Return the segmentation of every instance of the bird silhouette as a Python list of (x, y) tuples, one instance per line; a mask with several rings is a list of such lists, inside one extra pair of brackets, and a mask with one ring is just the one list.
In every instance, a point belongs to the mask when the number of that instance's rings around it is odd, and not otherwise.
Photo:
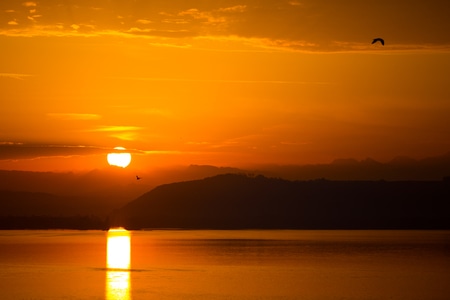
[(371, 44), (373, 44), (377, 42), (380, 42), (384, 47), (384, 40), (381, 38), (377, 38), (373, 39), (373, 40)]
[(136, 180), (140, 180), (142, 178), (136, 175)]

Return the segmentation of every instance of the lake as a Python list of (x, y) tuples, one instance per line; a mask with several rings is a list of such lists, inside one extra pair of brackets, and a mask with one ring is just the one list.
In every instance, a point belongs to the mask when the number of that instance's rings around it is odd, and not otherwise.
[(91, 231), (49, 230), (45, 231), (0, 231), (0, 299), (185, 299), (408, 299), (450, 299), (450, 231), (403, 231), (279, 230), (241, 230), (233, 231), (183, 230), (119, 231), (113, 232)]

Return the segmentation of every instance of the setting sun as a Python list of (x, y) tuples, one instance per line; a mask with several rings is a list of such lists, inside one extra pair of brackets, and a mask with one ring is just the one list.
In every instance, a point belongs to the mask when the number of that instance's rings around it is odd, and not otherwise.
[(122, 147), (117, 147), (113, 148), (118, 151), (117, 152), (109, 153), (107, 156), (107, 160), (110, 165), (125, 168), (130, 164), (131, 160), (131, 154), (127, 152), (122, 152), (126, 150), (126, 149)]

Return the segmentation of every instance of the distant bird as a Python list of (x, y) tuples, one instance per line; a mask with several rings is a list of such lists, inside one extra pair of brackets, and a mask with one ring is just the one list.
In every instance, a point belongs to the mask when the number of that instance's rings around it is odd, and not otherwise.
[(142, 178), (136, 175), (136, 180), (140, 180)]
[(381, 38), (377, 38), (373, 39), (373, 40), (371, 44), (373, 44), (377, 42), (380, 42), (384, 47), (384, 40)]

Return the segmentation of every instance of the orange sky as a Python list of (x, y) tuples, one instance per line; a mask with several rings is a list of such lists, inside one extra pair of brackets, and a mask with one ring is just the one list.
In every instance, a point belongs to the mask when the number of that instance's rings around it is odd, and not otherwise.
[[(236, 167), (259, 163), (296, 164), (326, 163), (338, 158), (373, 158), (384, 162), (402, 154), (418, 158), (450, 152), (450, 33), (449, 4), (447, 0), (411, 1), (402, 0), (356, 1), (307, 0), (165, 1), (91, 1), (7, 1), (0, 1), (0, 102), (0, 169), (22, 169), (51, 170), (97, 168), (106, 165), (106, 153), (118, 145), (133, 151), (133, 165), (148, 168), (172, 164), (207, 164)], [(374, 37), (383, 37), (387, 45), (371, 44)]]

